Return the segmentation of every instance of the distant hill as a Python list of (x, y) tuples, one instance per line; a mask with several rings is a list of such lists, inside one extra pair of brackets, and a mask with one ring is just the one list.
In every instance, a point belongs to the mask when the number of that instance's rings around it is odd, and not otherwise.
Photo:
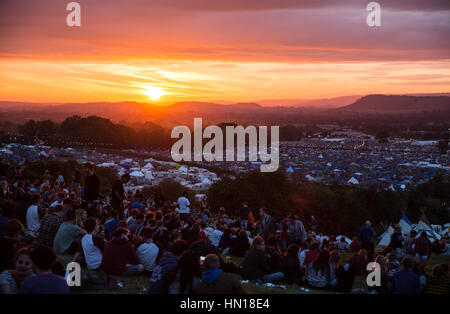
[(222, 111), (225, 112), (237, 112), (257, 110), (264, 108), (260, 105), (255, 103), (239, 103), (227, 105), (219, 104), (215, 103), (199, 102), (180, 102), (166, 107), (166, 112), (191, 112), (208, 113), (212, 112), (217, 113)]
[(363, 97), (349, 105), (336, 109), (338, 111), (358, 113), (370, 113), (387, 114), (416, 113), (424, 111), (450, 111), (450, 97), (446, 96), (414, 96), (392, 95), (369, 95)]
[(344, 96), (331, 98), (311, 99), (274, 99), (260, 100), (256, 102), (266, 107), (282, 106), (297, 107), (319, 109), (328, 109), (342, 107), (352, 103), (363, 96), (361, 95), (353, 95), (349, 96)]

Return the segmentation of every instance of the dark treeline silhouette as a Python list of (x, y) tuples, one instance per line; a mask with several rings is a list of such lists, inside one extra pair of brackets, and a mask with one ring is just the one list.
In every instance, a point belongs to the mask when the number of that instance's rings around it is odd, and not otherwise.
[(83, 118), (79, 116), (73, 116), (66, 119), (61, 123), (56, 123), (50, 120), (38, 121), (30, 120), (24, 124), (18, 127), (19, 134), (23, 136), (23, 141), (27, 143), (33, 143), (37, 139), (44, 142), (46, 145), (57, 146), (92, 146), (118, 148), (142, 148), (151, 149), (168, 148), (171, 146), (170, 139), (170, 135), (162, 128), (157, 125), (150, 122), (139, 125), (139, 129), (119, 124), (115, 124), (109, 120), (100, 117), (94, 116)]
[(235, 179), (225, 178), (211, 186), (208, 192), (208, 201), (213, 209), (218, 210), (220, 206), (224, 206), (228, 212), (238, 214), (244, 200), (248, 202), (255, 216), (258, 216), (259, 208), (265, 208), (270, 214), (279, 219), (288, 214), (296, 214), (304, 221), (308, 221), (313, 214), (320, 223), (320, 230), (329, 234), (339, 230), (348, 234), (357, 234), (360, 225), (367, 220), (372, 221), (374, 226), (380, 234), (390, 225), (398, 222), (402, 214), (406, 214), (409, 219), (416, 222), (424, 216), (433, 224), (444, 224), (450, 220), (450, 181), (442, 177), (437, 177), (408, 191), (396, 191), (384, 190), (374, 185), (367, 188), (351, 186), (333, 185), (329, 186), (317, 183), (296, 183), (288, 178), (283, 172), (263, 173), (257, 171), (238, 175)]

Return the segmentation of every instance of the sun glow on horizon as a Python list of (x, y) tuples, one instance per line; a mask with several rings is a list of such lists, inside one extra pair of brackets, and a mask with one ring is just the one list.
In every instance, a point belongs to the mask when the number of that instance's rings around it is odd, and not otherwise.
[(162, 88), (155, 86), (153, 86), (149, 85), (151, 86), (146, 86), (144, 92), (143, 90), (143, 94), (147, 95), (149, 97), (153, 100), (157, 100), (162, 96), (168, 93), (164, 92)]

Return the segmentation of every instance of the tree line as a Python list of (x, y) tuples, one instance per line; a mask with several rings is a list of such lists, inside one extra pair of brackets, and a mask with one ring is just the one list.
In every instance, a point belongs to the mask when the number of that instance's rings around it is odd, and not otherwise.
[(450, 221), (450, 183), (448, 178), (437, 177), (408, 191), (397, 191), (385, 190), (375, 185), (366, 188), (354, 186), (334, 185), (327, 185), (319, 183), (296, 183), (290, 180), (284, 172), (280, 171), (273, 173), (261, 173), (257, 171), (238, 175), (235, 179), (225, 178), (213, 184), (207, 194), (209, 203), (213, 210), (218, 210), (223, 205), (229, 213), (238, 214), (243, 202), (247, 201), (253, 210), (253, 214), (257, 216), (260, 208), (264, 208), (278, 220), (289, 214), (294, 214), (298, 216), (305, 222), (309, 222), (312, 215), (318, 219), (320, 226), (320, 231), (328, 233), (337, 233), (357, 234), (361, 226), (366, 220), (370, 220), (380, 234), (391, 224), (397, 223), (403, 213), (412, 221), (417, 222), (425, 217), (431, 224), (444, 224)]

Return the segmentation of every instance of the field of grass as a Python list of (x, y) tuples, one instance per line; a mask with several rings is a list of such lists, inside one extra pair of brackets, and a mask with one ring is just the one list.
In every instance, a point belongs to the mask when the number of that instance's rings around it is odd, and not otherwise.
[[(311, 287), (295, 285), (280, 284), (286, 288), (274, 287), (269, 287), (258, 285), (254, 282), (243, 283), (244, 287), (249, 294), (334, 294), (337, 292), (315, 289), (311, 289)], [(110, 291), (86, 291), (82, 293), (96, 293), (119, 294), (146, 294), (149, 284), (149, 278), (142, 276), (129, 276), (131, 277), (118, 278), (117, 281), (123, 283), (123, 287), (117, 287), (116, 290)], [(444, 263), (450, 264), (450, 256), (441, 256), (433, 254), (427, 264), (426, 271), (427, 274), (431, 274), (432, 268), (435, 264)], [(230, 256), (229, 257), (223, 256), (225, 260), (234, 262), (237, 266), (242, 262), (243, 258), (241, 258)], [(341, 256), (343, 264), (345, 264), (351, 256), (351, 253), (342, 253)], [(59, 261), (65, 266), (70, 260), (70, 256), (59, 257)], [(356, 281), (353, 288), (364, 288), (362, 284)], [(82, 272), (88, 272), (94, 275), (96, 274), (84, 268), (83, 267)], [(302, 290), (302, 288), (306, 288), (307, 290)]]

